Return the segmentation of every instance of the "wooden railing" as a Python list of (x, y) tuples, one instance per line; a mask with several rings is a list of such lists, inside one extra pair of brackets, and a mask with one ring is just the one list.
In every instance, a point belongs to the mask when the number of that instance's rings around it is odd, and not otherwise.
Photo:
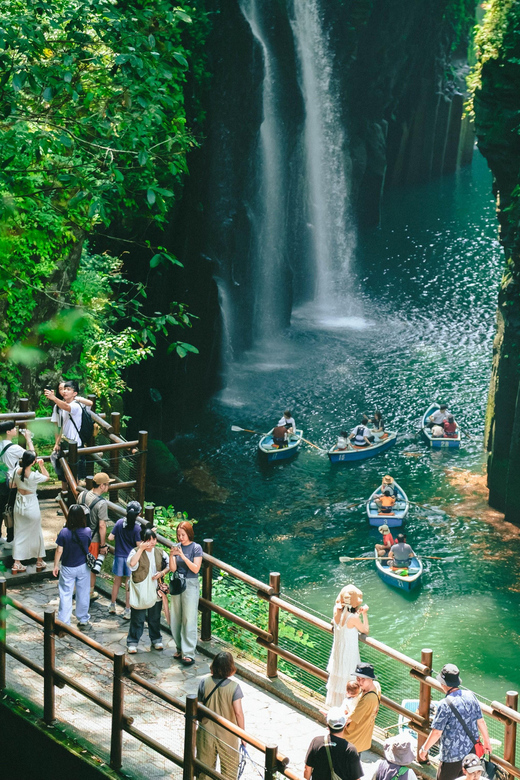
[[(129, 734), (151, 749), (183, 769), (183, 780), (192, 780), (200, 771), (216, 780), (226, 780), (223, 775), (199, 760), (196, 755), (195, 744), (197, 721), (207, 718), (264, 754), (264, 779), (274, 780), (276, 772), (280, 772), (291, 780), (300, 780), (299, 776), (288, 769), (289, 758), (279, 752), (277, 745), (267, 744), (201, 704), (194, 693), (187, 695), (185, 703), (135, 672), (134, 665), (127, 660), (124, 651), (113, 652), (69, 625), (57, 620), (54, 608), (46, 608), (43, 617), (17, 600), (6, 597), (6, 580), (0, 577), (0, 692), (7, 692), (6, 675), (6, 657), (9, 656), (43, 678), (43, 721), (50, 726), (56, 719), (55, 687), (69, 687), (111, 715), (110, 763), (111, 769), (118, 770), (123, 767), (123, 731)], [(184, 715), (184, 755), (177, 754), (133, 725), (139, 712), (132, 714), (125, 706), (125, 680), (131, 681), (145, 691)], [(104, 699), (73, 677), (59, 670), (56, 664), (55, 637), (66, 635), (72, 637), (112, 662), (112, 694), (111, 701)], [(24, 655), (8, 642), (6, 604), (43, 628), (43, 666)]]

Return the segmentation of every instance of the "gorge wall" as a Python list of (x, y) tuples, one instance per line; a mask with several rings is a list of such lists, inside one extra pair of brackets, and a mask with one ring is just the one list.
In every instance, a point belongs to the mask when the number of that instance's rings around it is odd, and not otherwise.
[(517, 496), (520, 467), (520, 175), (520, 9), (517, 2), (492, 2), (482, 30), (477, 39), (479, 58), (478, 77), (474, 97), (474, 104), (478, 144), (492, 171), (494, 193), (496, 198), (500, 240), (504, 248), (506, 262), (498, 300), (497, 329), (494, 343), (493, 368), (488, 407), (486, 441), (489, 453), (488, 468), (489, 502), (495, 508), (504, 512), (508, 521), (520, 524), (520, 508)]

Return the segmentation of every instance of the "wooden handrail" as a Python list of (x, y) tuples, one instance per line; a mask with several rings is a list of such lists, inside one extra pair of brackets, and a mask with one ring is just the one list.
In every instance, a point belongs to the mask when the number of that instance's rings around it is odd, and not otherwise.
[(92, 419), (99, 425), (103, 428), (111, 433), (113, 432), (112, 425), (102, 418), (106, 415), (101, 416), (91, 410), (90, 414)]
[(102, 445), (98, 445), (91, 447), (81, 447), (77, 450), (79, 454), (91, 454), (101, 452), (108, 452), (125, 449), (134, 448), (138, 446), (139, 443), (136, 439), (131, 441), (120, 441), (117, 443)]
[(35, 412), (24, 412), (2, 413), (0, 415), (0, 421), (6, 421), (10, 420), (19, 421), (27, 421), (36, 417)]
[(234, 576), (244, 582), (250, 585), (256, 589), (270, 595), (274, 595), (274, 589), (270, 586), (253, 577), (244, 573), (232, 566), (218, 559), (213, 556), (203, 552), (203, 558), (214, 566)]
[(261, 629), (255, 625), (218, 605), (213, 602), (211, 602), (202, 597), (199, 597), (199, 607), (205, 607), (217, 613), (248, 631), (261, 638), (268, 643), (272, 642), (273, 638), (272, 634)]

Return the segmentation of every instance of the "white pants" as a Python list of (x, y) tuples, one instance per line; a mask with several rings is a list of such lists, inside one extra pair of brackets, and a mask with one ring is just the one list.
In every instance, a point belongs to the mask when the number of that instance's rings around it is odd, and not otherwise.
[(60, 602), (58, 615), (58, 619), (65, 623), (70, 624), (72, 612), (72, 600), (74, 585), (76, 588), (76, 616), (79, 622), (87, 622), (90, 618), (89, 610), (90, 594), (90, 571), (85, 563), (76, 567), (71, 567), (61, 566), (59, 578), (59, 592)]

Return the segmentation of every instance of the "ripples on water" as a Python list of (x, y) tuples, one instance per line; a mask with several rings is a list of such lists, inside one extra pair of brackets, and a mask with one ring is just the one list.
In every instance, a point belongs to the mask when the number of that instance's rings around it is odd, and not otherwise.
[[(519, 645), (518, 615), (520, 582), (516, 564), (520, 543), (503, 541), (499, 530), (474, 517), (411, 513), (407, 528), (409, 541), (424, 554), (456, 554), (456, 564), (427, 561), (422, 590), (407, 597), (381, 583), (370, 563), (339, 564), (338, 555), (358, 555), (370, 550), (379, 535), (367, 525), (364, 506), (347, 511), (346, 506), (369, 495), (385, 472), (393, 473), (413, 500), (447, 508), (462, 500), (447, 480), (445, 469), (483, 469), (482, 442), (501, 261), (488, 171), (480, 158), (472, 169), (410, 192), (394, 192), (385, 207), (382, 228), (361, 237), (354, 273), (358, 280), (352, 288), (353, 306), (346, 300), (344, 311), (318, 312), (303, 308), (295, 313), (290, 331), (273, 342), (259, 347), (229, 369), (228, 386), (202, 413), (192, 436), (179, 438), (173, 447), (183, 466), (201, 460), (230, 496), (223, 505), (184, 486), (180, 496), (157, 495), (158, 500), (181, 503), (200, 519), (197, 536), (214, 536), (216, 554), (261, 577), (279, 569), (286, 591), (329, 615), (338, 589), (352, 580), (365, 591), (375, 636), (417, 657), (422, 647), (433, 647), (436, 668), (450, 660), (465, 669), (464, 683), (502, 695), (508, 686), (520, 685), (516, 662)], [(328, 447), (342, 427), (353, 428), (362, 412), (382, 409), (388, 426), (403, 435), (396, 447), (383, 456), (352, 466), (331, 467), (327, 458), (307, 446), (291, 464), (263, 467), (256, 458), (258, 437), (230, 432), (231, 423), (260, 431), (269, 429), (288, 405), (309, 440)], [(445, 400), (471, 435), (460, 451), (431, 452), (414, 435), (426, 406), (431, 399)]]

